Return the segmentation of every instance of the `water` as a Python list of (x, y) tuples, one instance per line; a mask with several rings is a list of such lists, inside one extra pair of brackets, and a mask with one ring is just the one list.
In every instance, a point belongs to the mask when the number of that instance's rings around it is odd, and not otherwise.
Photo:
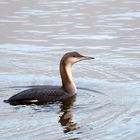
[[(39, 140), (90, 140), (139, 140), (140, 138), (140, 39), (139, 41), (140, 33), (140, 4), (139, 0), (124, 0), (120, 1), (116, 0), (71, 0), (73, 1), (63, 0), (58, 1), (56, 0), (32, 0), (28, 1), (10, 0), (5, 1), (1, 0), (0, 3), (0, 139), (5, 140), (9, 139), (14, 140), (19, 139), (24, 140), (28, 139)], [(69, 51), (76, 51), (86, 55), (95, 57), (97, 59), (90, 61), (84, 61), (77, 64), (73, 67), (73, 72), (74, 80), (78, 88), (77, 98), (63, 104), (59, 103), (39, 106), (35, 105), (27, 106), (23, 105), (17, 106), (11, 106), (2, 101), (30, 86), (41, 85), (61, 85), (58, 66), (60, 59), (64, 53)]]

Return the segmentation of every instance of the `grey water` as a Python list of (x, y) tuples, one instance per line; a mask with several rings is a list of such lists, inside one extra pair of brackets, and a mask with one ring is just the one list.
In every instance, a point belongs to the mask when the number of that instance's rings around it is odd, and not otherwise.
[[(3, 140), (56, 140), (140, 140), (140, 1), (138, 0), (59, 0), (21, 0), (0, 0), (0, 139)], [(41, 105), (35, 105), (25, 106), (27, 105), (12, 106), (2, 101), (17, 93), (33, 86), (44, 85), (61, 85), (61, 80), (59, 74), (59, 62), (64, 53), (70, 51), (77, 51), (84, 55), (95, 57), (95, 60), (89, 61), (83, 61), (73, 66), (73, 74), (74, 80), (78, 88), (78, 92), (76, 98), (65, 103), (60, 103)]]

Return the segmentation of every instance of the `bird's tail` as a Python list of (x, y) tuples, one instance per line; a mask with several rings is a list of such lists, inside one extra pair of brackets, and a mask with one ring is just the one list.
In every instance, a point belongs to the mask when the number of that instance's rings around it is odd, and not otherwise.
[(4, 100), (5, 103), (9, 103), (9, 100)]

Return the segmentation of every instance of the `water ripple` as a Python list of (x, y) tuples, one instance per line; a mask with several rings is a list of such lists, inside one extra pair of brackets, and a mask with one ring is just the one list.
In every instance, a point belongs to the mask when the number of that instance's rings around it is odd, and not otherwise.
[[(32, 0), (28, 1), (12, 0), (1, 0), (0, 5), (1, 12), (0, 13), (0, 83), (0, 139), (17, 139), (18, 137), (22, 140), (29, 139), (47, 139), (60, 140), (65, 139), (74, 140), (87, 139), (91, 140), (118, 139), (139, 139), (140, 121), (140, 99), (139, 95), (140, 91), (140, 54), (140, 42), (139, 38), (140, 34), (139, 19), (140, 15), (139, 6), (140, 2), (137, 0), (127, 0), (123, 1), (111, 0), (60, 0), (46, 1), (42, 0), (36, 1)], [(40, 85), (61, 85), (61, 80), (59, 74), (59, 62), (63, 54), (69, 51), (77, 51), (84, 55), (88, 55), (96, 58), (92, 61), (84, 61), (79, 63), (73, 67), (73, 74), (75, 83), (79, 87), (77, 97), (74, 101), (71, 101), (64, 104), (60, 103), (38, 106), (34, 105), (28, 106), (11, 106), (3, 102), (3, 100), (25, 89)]]

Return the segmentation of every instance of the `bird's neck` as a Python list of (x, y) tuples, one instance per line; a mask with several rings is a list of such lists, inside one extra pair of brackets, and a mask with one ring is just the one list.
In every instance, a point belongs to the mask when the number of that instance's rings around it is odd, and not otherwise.
[(68, 64), (65, 64), (62, 60), (60, 63), (60, 73), (62, 81), (62, 87), (65, 91), (69, 93), (74, 94), (77, 92), (77, 89), (74, 82), (73, 83), (72, 74), (72, 69), (71, 71), (72, 65)]

